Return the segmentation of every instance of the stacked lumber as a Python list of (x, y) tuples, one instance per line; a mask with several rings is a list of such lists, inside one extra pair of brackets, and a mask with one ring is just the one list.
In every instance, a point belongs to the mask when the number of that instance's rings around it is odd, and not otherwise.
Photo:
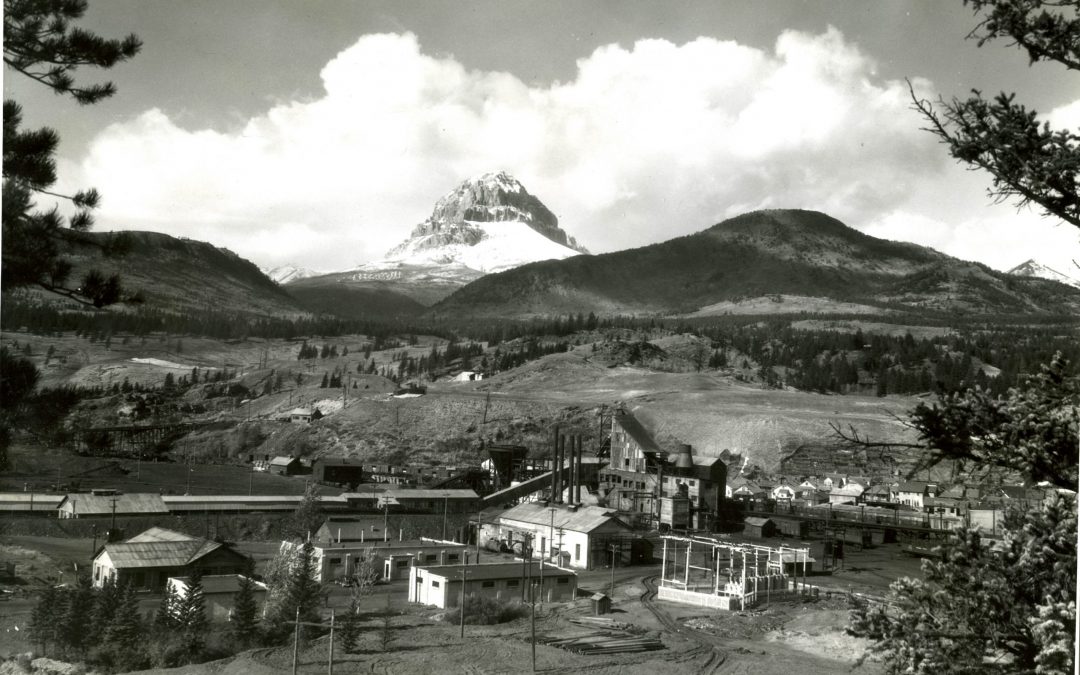
[(561, 648), (579, 654), (611, 654), (641, 652), (663, 649), (663, 643), (657, 638), (626, 634), (622, 636), (598, 632), (584, 635), (565, 638), (547, 639), (544, 644)]
[(659, 638), (640, 635), (633, 632), (641, 630), (633, 625), (601, 617), (573, 617), (568, 620), (574, 624), (594, 630), (586, 634), (567, 637), (550, 637), (542, 640), (543, 644), (561, 648), (579, 654), (611, 654), (641, 652), (663, 649), (664, 645)]

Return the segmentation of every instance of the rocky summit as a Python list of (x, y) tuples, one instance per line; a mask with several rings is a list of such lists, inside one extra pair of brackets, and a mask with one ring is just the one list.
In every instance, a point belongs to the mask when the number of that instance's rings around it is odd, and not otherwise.
[[(404, 313), (415, 312), (417, 306), (430, 306), (459, 288), (487, 274), (509, 270), (533, 262), (564, 259), (588, 252), (559, 227), (557, 216), (516, 179), (505, 172), (496, 172), (463, 181), (437, 201), (429, 218), (415, 227), (407, 239), (389, 251), (383, 259), (365, 263), (352, 270), (296, 280), (288, 283), (289, 292), (312, 297), (332, 292), (341, 300), (343, 290), (348, 290), (368, 315), (373, 298), (378, 295), (382, 305), (397, 307)], [(359, 289), (365, 291), (362, 296), (352, 292)], [(412, 303), (406, 308), (403, 299)]]
[[(486, 174), (464, 181), (438, 200), (430, 217), (414, 228), (409, 238), (388, 253), (385, 259), (392, 260), (410, 258), (420, 253), (450, 246), (475, 246), (512, 227), (488, 227), (489, 224), (503, 223), (524, 225), (556, 244), (571, 249), (568, 254), (585, 251), (559, 227), (557, 217), (536, 197), (528, 192), (516, 178), (504, 172)], [(518, 263), (546, 259), (524, 250), (511, 252), (525, 259)], [(511, 261), (505, 261), (512, 264), (497, 265), (502, 268), (514, 266)], [(457, 258), (451, 251), (448, 258)]]

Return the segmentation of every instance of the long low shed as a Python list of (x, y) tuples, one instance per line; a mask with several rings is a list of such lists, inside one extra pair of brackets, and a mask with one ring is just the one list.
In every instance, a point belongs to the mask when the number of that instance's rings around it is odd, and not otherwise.
[(549, 565), (543, 565), (543, 586), (540, 586), (541, 564), (533, 562), (526, 565), (518, 561), (464, 565), (414, 566), (410, 572), (409, 601), (427, 605), (434, 605), (443, 609), (459, 606), (464, 578), (464, 594), (488, 597), (500, 601), (507, 601), (523, 597), (523, 588), (532, 582), (539, 595), (538, 599), (544, 602), (567, 602), (575, 599), (577, 578), (576, 573), (570, 570)]
[[(213, 495), (166, 495), (161, 498), (171, 513), (181, 514), (186, 513), (221, 512), (290, 512), (295, 510), (304, 498), (300, 496), (289, 495), (285, 496)], [(342, 496), (322, 496), (319, 501), (320, 507), (325, 510), (344, 510), (348, 504)]]
[(64, 499), (66, 495), (48, 494), (37, 494), (30, 492), (19, 492), (17, 493), (0, 493), (0, 513), (7, 513), (28, 515), (37, 514), (55, 516), (57, 507)]

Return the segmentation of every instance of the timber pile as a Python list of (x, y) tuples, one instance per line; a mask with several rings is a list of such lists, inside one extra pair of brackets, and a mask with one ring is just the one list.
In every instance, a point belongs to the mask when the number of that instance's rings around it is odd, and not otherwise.
[(580, 654), (612, 654), (651, 651), (663, 649), (664, 645), (659, 638), (640, 635), (631, 632), (637, 628), (633, 625), (597, 617), (576, 617), (568, 620), (577, 625), (598, 630), (582, 635), (558, 638), (546, 638), (542, 643)]

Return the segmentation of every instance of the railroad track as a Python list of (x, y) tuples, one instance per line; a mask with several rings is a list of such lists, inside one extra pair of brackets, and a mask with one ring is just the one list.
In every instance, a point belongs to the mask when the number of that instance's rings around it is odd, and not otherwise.
[(694, 655), (706, 654), (706, 661), (699, 667), (699, 672), (703, 674), (715, 673), (723, 664), (726, 659), (726, 653), (721, 650), (717, 644), (717, 639), (681, 624), (673, 619), (669, 614), (655, 604), (655, 600), (657, 596), (656, 576), (646, 576), (642, 580), (645, 590), (640, 597), (641, 602), (656, 618), (663, 626), (673, 633), (686, 637), (697, 645), (692, 651)]

